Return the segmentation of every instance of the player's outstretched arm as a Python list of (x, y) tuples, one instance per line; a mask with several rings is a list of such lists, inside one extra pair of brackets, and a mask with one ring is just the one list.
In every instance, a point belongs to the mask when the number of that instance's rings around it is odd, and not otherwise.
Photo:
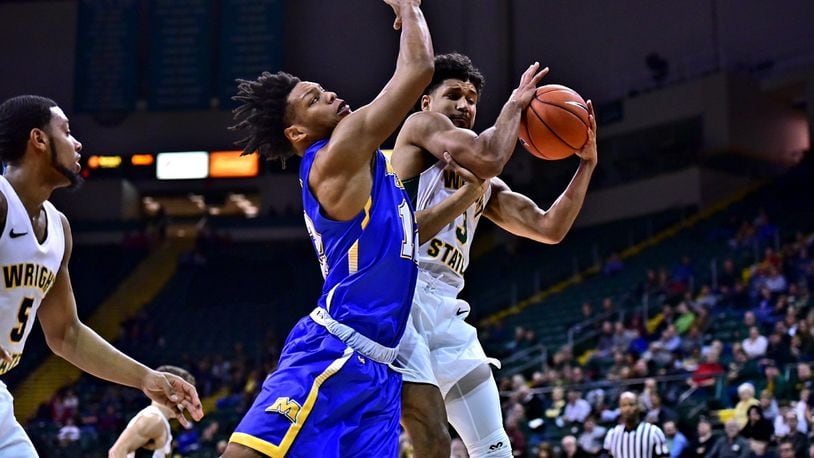
[(193, 419), (200, 420), (203, 415), (200, 401), (195, 388), (176, 376), (157, 372), (132, 359), (118, 350), (79, 320), (68, 270), (68, 265), (72, 249), (72, 238), (69, 224), (65, 216), (61, 215), (65, 236), (65, 252), (54, 284), (42, 302), (37, 314), (48, 345), (53, 352), (84, 371), (103, 379), (143, 390), (148, 397), (165, 405), (179, 415), (179, 421), (183, 424), (188, 423), (182, 414), (182, 410), (187, 410)]
[(590, 180), (598, 161), (596, 143), (596, 126), (592, 104), (589, 100), (590, 124), (588, 140), (583, 148), (576, 153), (581, 160), (576, 173), (567, 187), (547, 211), (542, 210), (529, 198), (513, 191), (501, 179), (492, 178), (492, 195), (486, 208), (484, 215), (504, 229), (516, 235), (528, 238), (542, 243), (555, 244), (560, 242), (571, 228), (583, 204)]
[(503, 107), (494, 125), (478, 134), (468, 129), (458, 128), (444, 114), (428, 111), (423, 111), (410, 116), (399, 134), (394, 157), (394, 166), (399, 170), (397, 151), (400, 144), (411, 144), (434, 155), (438, 160), (443, 160), (443, 154), (448, 151), (455, 161), (482, 179), (487, 179), (499, 175), (513, 153), (517, 142), (517, 135), (521, 113), (530, 103), (542, 78), (548, 73), (548, 67), (540, 70), (540, 64), (535, 62), (523, 74), (519, 84)]
[(328, 148), (328, 154), (319, 154), (314, 165), (327, 174), (353, 175), (360, 169), (368, 166), (371, 155), (394, 131), (417, 101), (426, 85), (431, 81), (433, 70), (433, 51), (429, 31), (418, 0), (385, 0), (397, 12), (397, 20), (401, 25), (400, 49), (395, 71), (392, 77), (376, 98), (369, 104), (350, 114), (338, 124), (332, 135)]
[(445, 153), (444, 159), (447, 163), (446, 169), (454, 173), (463, 179), (465, 183), (453, 194), (435, 206), (415, 212), (415, 216), (419, 233), (419, 246), (423, 244), (434, 237), (442, 228), (453, 221), (478, 199), (484, 194), (488, 181), (480, 179), (471, 172), (462, 167), (454, 161), (449, 153)]
[(166, 430), (162, 420), (156, 415), (139, 415), (138, 418), (127, 426), (110, 449), (108, 453), (108, 458), (126, 458), (128, 454), (134, 452), (152, 441), (155, 443), (163, 443), (166, 439)]

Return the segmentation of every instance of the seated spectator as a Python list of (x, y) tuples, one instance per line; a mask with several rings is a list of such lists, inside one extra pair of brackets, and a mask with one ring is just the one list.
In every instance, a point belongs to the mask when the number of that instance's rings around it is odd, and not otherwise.
[(773, 360), (767, 360), (764, 367), (764, 377), (761, 377), (757, 387), (756, 388), (762, 391), (764, 389), (772, 394), (776, 400), (790, 400), (791, 394), (788, 384), (784, 376), (780, 372), (777, 366)]
[(614, 253), (606, 260), (602, 270), (604, 274), (609, 276), (621, 272), (624, 268), (624, 264), (620, 257), (618, 253)]
[[(570, 435), (563, 437), (561, 444), (562, 444), (562, 451), (561, 458), (589, 458), (589, 455), (583, 450), (579, 446), (575, 437)], [(521, 454), (516, 456), (522, 456)]]
[(724, 369), (719, 360), (719, 355), (717, 351), (708, 352), (704, 362), (700, 363), (695, 371), (694, 371), (690, 380), (690, 385), (697, 388), (706, 387), (711, 387), (715, 385), (718, 376), (724, 374)]
[(590, 413), (591, 411), (591, 405), (581, 397), (581, 393), (575, 389), (569, 389), (567, 394), (568, 400), (565, 406), (562, 418), (566, 423), (577, 423), (582, 424)]
[(686, 450), (685, 458), (706, 458), (707, 454), (711, 451), (717, 440), (717, 437), (712, 432), (712, 426), (708, 419), (703, 417), (699, 419), (697, 426), (697, 436), (690, 444)]
[(760, 334), (760, 331), (757, 326), (754, 326), (749, 329), (749, 336), (743, 340), (742, 345), (743, 350), (750, 359), (754, 359), (762, 357), (765, 355), (768, 345), (768, 340)]
[(685, 436), (678, 430), (674, 421), (667, 421), (663, 423), (662, 429), (667, 440), (667, 445), (670, 452), (670, 458), (680, 458), (687, 448), (688, 448), (689, 442)]
[(563, 413), (564, 408), (566, 404), (564, 390), (562, 387), (555, 387), (551, 393), (551, 401), (545, 408), (545, 418), (552, 421), (561, 416)]
[(788, 411), (786, 414), (786, 423), (788, 427), (788, 431), (784, 438), (792, 443), (795, 457), (805, 457), (809, 446), (809, 440), (806, 431), (800, 430), (799, 431), (798, 426), (800, 423), (796, 412), (792, 411)]
[(538, 451), (537, 458), (554, 458), (554, 452), (550, 444), (546, 442), (540, 444)]
[(764, 456), (774, 433), (773, 424), (764, 418), (762, 410), (757, 404), (748, 408), (748, 420), (746, 424), (742, 429), (740, 434), (745, 438), (749, 440), (749, 444), (750, 448), (755, 455), (760, 456)]
[(676, 412), (669, 407), (663, 405), (661, 395), (656, 392), (650, 394), (650, 401), (652, 406), (647, 412), (646, 410), (644, 421), (652, 424), (659, 425), (672, 421), (673, 422), (678, 420), (678, 416)]
[(796, 370), (792, 372), (790, 383), (794, 398), (798, 400), (801, 389), (811, 389), (814, 385), (814, 380), (812, 377), (812, 373), (811, 368), (808, 363), (797, 363)]
[(707, 456), (709, 458), (748, 458), (750, 455), (750, 446), (746, 439), (739, 435), (740, 428), (736, 420), (732, 419), (725, 423), (725, 435), (717, 440)]
[(776, 400), (772, 393), (765, 389), (761, 391), (760, 400), (760, 405), (764, 413), (764, 417), (770, 421), (774, 421), (777, 416), (781, 414)]
[(769, 337), (765, 358), (772, 361), (779, 366), (784, 366), (792, 362), (794, 362), (790, 346), (790, 339), (785, 332), (774, 332)]
[(675, 329), (678, 335), (684, 335), (692, 325), (696, 318), (695, 314), (689, 307), (686, 302), (682, 301), (675, 307), (677, 317), (674, 323)]
[(755, 406), (759, 406), (759, 402), (755, 397), (755, 387), (749, 382), (739, 385), (737, 390), (739, 399), (739, 402), (736, 404), (734, 418), (736, 420), (739, 429), (743, 428), (746, 424), (748, 419), (748, 412), (751, 407)]
[(602, 449), (603, 443), (603, 439), (607, 431), (607, 429), (601, 426), (596, 425), (596, 419), (592, 416), (588, 416), (585, 421), (583, 430), (578, 439), (578, 446), (587, 453), (593, 456), (598, 456)]

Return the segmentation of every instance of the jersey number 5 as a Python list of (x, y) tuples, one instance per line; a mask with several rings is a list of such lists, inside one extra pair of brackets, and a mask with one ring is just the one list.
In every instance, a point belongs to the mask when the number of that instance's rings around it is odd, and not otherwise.
[(17, 316), (19, 325), (10, 331), (10, 340), (14, 343), (19, 343), (22, 339), (24, 335), (27, 322), (29, 318), (29, 314), (34, 302), (33, 298), (24, 298), (20, 306)]

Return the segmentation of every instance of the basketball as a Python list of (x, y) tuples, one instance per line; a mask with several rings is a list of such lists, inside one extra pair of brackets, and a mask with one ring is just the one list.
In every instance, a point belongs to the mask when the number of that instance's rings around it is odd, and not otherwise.
[(549, 84), (538, 88), (534, 97), (526, 110), (522, 113), (518, 135), (525, 148), (533, 155), (543, 159), (552, 160), (562, 159), (570, 156), (584, 146), (588, 138), (588, 131), (590, 123), (588, 107), (584, 99), (575, 91), (565, 86), (553, 84)]

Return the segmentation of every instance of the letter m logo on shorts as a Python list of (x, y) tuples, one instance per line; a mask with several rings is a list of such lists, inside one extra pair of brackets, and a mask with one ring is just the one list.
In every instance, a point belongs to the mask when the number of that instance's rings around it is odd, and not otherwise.
[(287, 397), (279, 397), (271, 406), (265, 409), (266, 412), (276, 412), (285, 415), (290, 421), (295, 423), (298, 415), (301, 409), (301, 405), (295, 401), (291, 400)]

